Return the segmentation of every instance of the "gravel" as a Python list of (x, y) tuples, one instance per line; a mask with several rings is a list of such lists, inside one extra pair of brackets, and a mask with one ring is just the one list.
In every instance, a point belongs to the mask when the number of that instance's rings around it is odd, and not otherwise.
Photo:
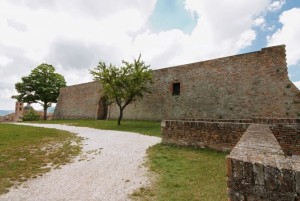
[(85, 138), (83, 142), (83, 155), (79, 157), (72, 163), (65, 165), (60, 169), (55, 169), (41, 177), (27, 181), (16, 189), (12, 188), (9, 193), (0, 196), (0, 201), (102, 201), (121, 201), (130, 200), (129, 195), (139, 188), (144, 187), (150, 184), (149, 178), (147, 176), (147, 169), (143, 164), (145, 161), (146, 151), (148, 147), (160, 142), (161, 138), (149, 136), (128, 132), (99, 130), (90, 128), (78, 127), (64, 125), (38, 124), (25, 124), (33, 126), (52, 128), (69, 131)]

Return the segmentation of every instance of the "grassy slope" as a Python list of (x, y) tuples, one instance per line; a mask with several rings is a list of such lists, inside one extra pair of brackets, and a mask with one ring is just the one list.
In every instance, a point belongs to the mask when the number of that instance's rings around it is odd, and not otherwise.
[(45, 168), (46, 165), (52, 164), (52, 167), (58, 167), (61, 165), (71, 161), (72, 157), (79, 154), (81, 149), (79, 145), (70, 145), (72, 140), (79, 142), (79, 138), (68, 132), (54, 129), (39, 128), (35, 127), (14, 125), (10, 124), (0, 124), (0, 194), (8, 191), (6, 190), (14, 184), (17, 184), (30, 178), (34, 178), (50, 170), (50, 167)]
[(132, 197), (138, 200), (181, 201), (210, 201), (220, 201), (227, 200), (226, 183), (225, 160), (226, 153), (222, 153), (211, 150), (207, 150), (182, 147), (177, 147), (158, 144), (148, 149), (148, 153), (150, 170), (158, 174), (158, 179), (154, 185), (148, 189), (143, 188), (134, 193)]

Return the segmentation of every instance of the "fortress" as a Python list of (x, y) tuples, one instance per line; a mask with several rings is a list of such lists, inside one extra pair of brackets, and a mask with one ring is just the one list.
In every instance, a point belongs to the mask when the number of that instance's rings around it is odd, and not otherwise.
[[(230, 119), (241, 119), (257, 117), (278, 117), (283, 118), (292, 117), (296, 117), (300, 115), (300, 92), (288, 78), (286, 59), (285, 45), (264, 48), (260, 51), (189, 64), (161, 69), (153, 71), (154, 78), (152, 88), (152, 93), (145, 95), (143, 99), (135, 102), (127, 106), (124, 111), (124, 119), (153, 120), (199, 118)], [(98, 82), (91, 82), (62, 88), (59, 96), (58, 101), (54, 115), (54, 119), (104, 119), (109, 118), (114, 119), (118, 117), (118, 108), (114, 105), (106, 106), (101, 95), (101, 84)]]
[[(153, 71), (154, 77), (152, 88), (152, 94), (148, 94), (141, 100), (127, 106), (124, 112), (124, 119), (155, 120), (161, 120), (162, 143), (184, 146), (205, 147), (218, 150), (231, 152), (226, 158), (226, 167), (228, 200), (233, 201), (250, 200), (275, 201), (300, 200), (300, 92), (288, 78), (285, 49), (285, 45), (264, 48), (260, 51), (206, 61), (161, 69)], [(95, 119), (118, 118), (118, 109), (115, 105), (105, 106), (101, 92), (101, 85), (98, 81), (62, 88), (59, 97), (54, 115), (55, 119), (71, 119), (86, 118)]]

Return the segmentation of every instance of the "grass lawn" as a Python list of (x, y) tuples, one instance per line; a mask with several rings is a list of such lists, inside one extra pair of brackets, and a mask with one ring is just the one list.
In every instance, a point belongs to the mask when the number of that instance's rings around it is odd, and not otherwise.
[(122, 120), (121, 124), (119, 127), (117, 124), (117, 120), (53, 120), (43, 121), (32, 122), (35, 123), (47, 123), (62, 124), (66, 124), (76, 126), (95, 128), (99, 129), (108, 130), (128, 131), (133, 132), (139, 133), (152, 136), (161, 136), (160, 125), (161, 122), (153, 121), (140, 121), (126, 120)]
[[(11, 186), (16, 185), (31, 178), (35, 178), (42, 175), (44, 173), (50, 171), (51, 167), (58, 168), (59, 166), (71, 161), (73, 157), (79, 154), (81, 150), (81, 148), (79, 144), (81, 139), (70, 133), (69, 132), (52, 129), (34, 127), (0, 123), (0, 194), (6, 193)], [(71, 144), (73, 142), (77, 142), (77, 145)]]
[(198, 149), (182, 147), (177, 147), (158, 144), (148, 149), (149, 164), (150, 170), (155, 172), (159, 177), (152, 187), (145, 189), (144, 187), (136, 192), (131, 196), (137, 200), (180, 201), (227, 201), (225, 157), (228, 153), (222, 153), (211, 150), (203, 149)]

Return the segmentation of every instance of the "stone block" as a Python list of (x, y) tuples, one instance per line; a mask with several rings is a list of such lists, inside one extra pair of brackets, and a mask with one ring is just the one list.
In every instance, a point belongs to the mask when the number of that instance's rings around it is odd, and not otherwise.
[(292, 170), (282, 169), (280, 174), (279, 179), (281, 183), (280, 191), (284, 193), (293, 192), (295, 192), (296, 184), (294, 178), (294, 171)]
[(295, 199), (297, 195), (294, 193), (285, 193), (273, 192), (271, 193), (270, 193), (269, 197), (269, 201), (295, 201)]
[(236, 192), (230, 189), (228, 189), (228, 200), (233, 201), (245, 201), (245, 199), (244, 195), (238, 192)]
[(300, 171), (296, 171), (295, 174), (295, 179), (296, 187), (296, 191), (300, 196)]
[(244, 166), (243, 178), (244, 178), (245, 185), (249, 187), (247, 188), (252, 188), (254, 184), (254, 179), (253, 164), (249, 162), (244, 162), (243, 166)]
[(248, 201), (269, 201), (269, 199), (264, 197), (253, 195), (248, 195), (244, 198)]
[(266, 198), (268, 194), (268, 192), (265, 188), (265, 186), (260, 186), (256, 185), (253, 187), (253, 191), (252, 195), (254, 195)]
[(255, 185), (258, 185), (263, 186), (264, 184), (264, 165), (259, 163), (255, 163), (253, 166), (254, 177), (254, 181)]
[(244, 174), (244, 165), (242, 161), (237, 160), (233, 160), (232, 162), (233, 172), (233, 177), (238, 180), (243, 180)]
[(279, 179), (280, 173), (279, 169), (271, 166), (267, 166), (264, 168), (265, 170), (264, 180), (265, 188), (270, 191), (279, 191), (281, 186), (281, 181)]
[(226, 159), (226, 173), (227, 177), (230, 177), (228, 178), (232, 177), (232, 159), (231, 158), (227, 156)]

